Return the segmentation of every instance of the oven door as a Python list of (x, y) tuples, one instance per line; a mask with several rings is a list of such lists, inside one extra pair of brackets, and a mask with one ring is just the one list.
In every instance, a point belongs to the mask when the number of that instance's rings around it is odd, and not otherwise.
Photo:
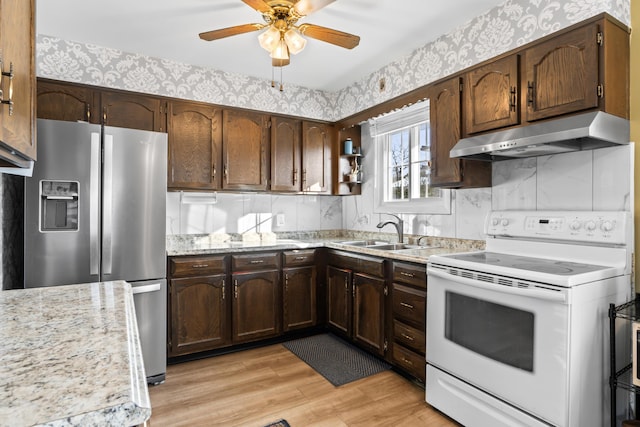
[(568, 399), (568, 375), (567, 371), (569, 314), (568, 289), (552, 287), (517, 288), (449, 274), (449, 269), (430, 265), (428, 269), (427, 336), (426, 358), (429, 364), (547, 422), (562, 426), (567, 417)]

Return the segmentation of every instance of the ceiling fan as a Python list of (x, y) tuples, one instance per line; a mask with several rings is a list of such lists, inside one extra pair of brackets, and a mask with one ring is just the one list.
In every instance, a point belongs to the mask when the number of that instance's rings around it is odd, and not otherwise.
[(246, 24), (199, 33), (199, 37), (204, 40), (209, 41), (260, 30), (268, 28), (258, 36), (260, 45), (269, 52), (272, 59), (272, 65), (276, 67), (283, 67), (290, 63), (290, 54), (297, 54), (305, 48), (306, 40), (301, 36), (303, 35), (348, 49), (352, 49), (358, 45), (360, 40), (359, 36), (312, 24), (306, 24), (296, 25), (298, 20), (334, 2), (336, 0), (241, 0), (246, 4), (262, 14), (265, 23)]

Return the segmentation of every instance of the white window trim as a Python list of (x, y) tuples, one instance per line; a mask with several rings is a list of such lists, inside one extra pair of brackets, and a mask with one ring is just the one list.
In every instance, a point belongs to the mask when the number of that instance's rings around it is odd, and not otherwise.
[(395, 112), (370, 120), (371, 135), (374, 145), (375, 160), (374, 183), (374, 213), (440, 214), (451, 214), (451, 191), (447, 189), (441, 189), (441, 197), (398, 201), (385, 201), (386, 178), (387, 179), (385, 160), (386, 153), (385, 145), (382, 141), (382, 135), (408, 127), (412, 127), (422, 121), (429, 113), (429, 105), (427, 100)]

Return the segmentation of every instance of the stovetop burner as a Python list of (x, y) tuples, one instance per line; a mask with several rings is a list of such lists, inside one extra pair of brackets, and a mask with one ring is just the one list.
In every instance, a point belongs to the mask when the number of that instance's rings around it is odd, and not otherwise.
[(477, 252), (470, 253), (445, 255), (448, 258), (454, 259), (474, 264), (482, 264), (486, 266), (493, 266), (510, 268), (518, 270), (525, 270), (533, 272), (549, 274), (561, 276), (568, 276), (586, 273), (601, 270), (609, 267), (598, 265), (593, 265), (563, 261), (559, 261), (541, 258), (526, 257), (492, 252)]

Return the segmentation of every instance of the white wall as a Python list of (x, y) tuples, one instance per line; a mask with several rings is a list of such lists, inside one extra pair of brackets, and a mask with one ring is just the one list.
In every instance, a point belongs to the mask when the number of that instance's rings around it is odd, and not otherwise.
[[(293, 195), (249, 193), (191, 193), (169, 192), (167, 196), (167, 234), (240, 233), (251, 231), (256, 232), (276, 232), (299, 231), (334, 230), (342, 228), (342, 198), (337, 196)], [(275, 218), (279, 214), (283, 216), (284, 225), (278, 226)], [(194, 203), (190, 201), (199, 196), (204, 196), (204, 201)]]
[[(452, 190), (450, 215), (402, 214), (406, 234), (424, 235), (465, 239), (485, 239), (483, 228), (486, 214), (491, 210), (630, 210), (633, 162), (632, 145), (595, 150), (497, 162), (492, 164), (493, 186), (489, 188)], [(362, 133), (364, 182), (361, 196), (346, 196), (343, 201), (343, 224), (345, 229), (369, 231), (377, 231), (376, 224), (391, 217), (374, 212), (374, 178), (370, 173), (375, 170), (374, 142), (364, 124)], [(393, 232), (393, 228), (384, 228), (384, 232)]]

